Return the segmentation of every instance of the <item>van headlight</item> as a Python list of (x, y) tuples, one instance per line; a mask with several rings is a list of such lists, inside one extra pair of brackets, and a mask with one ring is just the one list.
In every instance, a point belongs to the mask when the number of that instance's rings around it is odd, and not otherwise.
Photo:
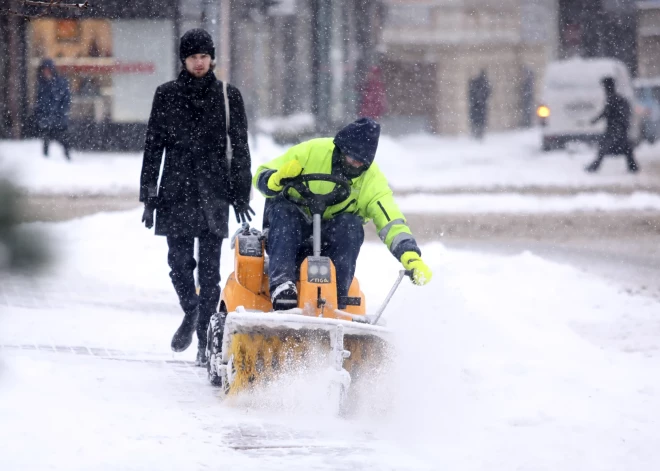
[(540, 118), (545, 119), (549, 117), (550, 115), (550, 108), (544, 105), (542, 105), (537, 108), (537, 116)]

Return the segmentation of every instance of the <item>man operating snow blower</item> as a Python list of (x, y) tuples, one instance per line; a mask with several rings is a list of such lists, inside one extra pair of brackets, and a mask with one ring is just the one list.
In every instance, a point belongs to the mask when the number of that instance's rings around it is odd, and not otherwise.
[[(307, 247), (313, 229), (310, 215), (282, 196), (281, 192), (288, 180), (302, 174), (330, 174), (345, 178), (351, 182), (351, 194), (345, 201), (327, 208), (323, 214), (322, 227), (322, 255), (330, 257), (336, 269), (338, 299), (346, 299), (355, 272), (356, 262), (364, 237), (363, 225), (370, 220), (374, 221), (381, 239), (405, 269), (412, 271), (412, 281), (418, 285), (424, 285), (430, 281), (432, 274), (430, 268), (421, 260), (421, 252), (394, 199), (385, 177), (374, 161), (380, 134), (380, 125), (369, 118), (362, 118), (341, 129), (334, 138), (320, 138), (307, 141), (290, 148), (285, 154), (258, 168), (253, 180), (254, 186), (267, 197), (264, 216), (264, 227), (268, 226), (267, 249), (270, 258), (269, 273), (271, 300), (275, 311), (295, 308), (299, 302), (295, 281), (300, 260), (309, 255)], [(330, 193), (336, 184), (329, 182), (312, 182), (315, 193)]]

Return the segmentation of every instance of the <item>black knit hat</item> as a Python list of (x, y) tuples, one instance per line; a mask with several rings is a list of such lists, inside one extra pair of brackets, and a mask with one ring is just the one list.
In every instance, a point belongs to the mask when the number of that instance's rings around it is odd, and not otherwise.
[(211, 59), (215, 59), (215, 50), (212, 37), (207, 31), (198, 28), (187, 31), (182, 37), (180, 41), (180, 58), (181, 62), (185, 62), (186, 58), (195, 54), (206, 54), (210, 55)]

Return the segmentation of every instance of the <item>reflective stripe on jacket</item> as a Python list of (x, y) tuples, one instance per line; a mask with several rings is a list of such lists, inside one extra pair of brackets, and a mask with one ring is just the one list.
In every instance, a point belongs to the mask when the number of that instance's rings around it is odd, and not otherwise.
[[(384, 175), (374, 162), (366, 172), (351, 181), (352, 185), (350, 196), (343, 202), (327, 208), (323, 215), (324, 220), (345, 212), (359, 215), (365, 223), (372, 219), (381, 239), (398, 260), (404, 252), (411, 251), (421, 253), (403, 215), (394, 200), (392, 192)], [(303, 168), (303, 174), (313, 174), (317, 173), (332, 174), (332, 157), (335, 146), (332, 138), (320, 138), (310, 140), (292, 147), (283, 155), (259, 167), (253, 179), (253, 185), (267, 197), (272, 197), (278, 194), (267, 187), (268, 178), (284, 164), (294, 159), (298, 160)], [(309, 189), (314, 193), (327, 194), (335, 187), (334, 182), (309, 182)]]

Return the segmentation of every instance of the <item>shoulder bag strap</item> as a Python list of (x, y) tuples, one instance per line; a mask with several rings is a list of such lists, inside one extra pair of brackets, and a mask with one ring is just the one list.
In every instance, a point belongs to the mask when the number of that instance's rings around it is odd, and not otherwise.
[(230, 111), (228, 93), (227, 86), (227, 82), (223, 80), (223, 91), (225, 111), (226, 127), (226, 158), (230, 169), (233, 155), (233, 149), (229, 133), (230, 123)]

